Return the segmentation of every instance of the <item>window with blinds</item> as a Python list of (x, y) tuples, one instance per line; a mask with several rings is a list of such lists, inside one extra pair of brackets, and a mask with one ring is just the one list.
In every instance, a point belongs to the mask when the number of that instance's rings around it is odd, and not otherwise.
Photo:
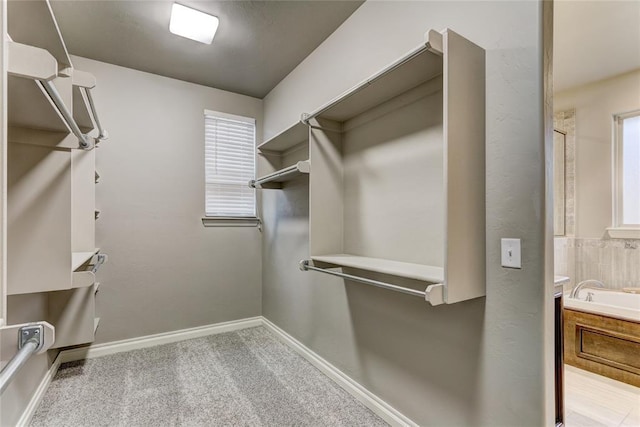
[(255, 190), (248, 186), (248, 182), (255, 178), (255, 119), (206, 110), (204, 114), (205, 122), (205, 216), (210, 217), (256, 217), (255, 198)]

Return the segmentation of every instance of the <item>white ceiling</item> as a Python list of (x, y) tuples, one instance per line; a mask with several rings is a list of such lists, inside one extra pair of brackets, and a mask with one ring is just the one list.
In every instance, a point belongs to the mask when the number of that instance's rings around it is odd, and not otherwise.
[(262, 98), (362, 4), (364, 0), (317, 1), (313, 0), (291, 1), (248, 1), (244, 0), (210, 1), (179, 0), (179, 3), (219, 17), (220, 24), (213, 43), (206, 45), (171, 34), (168, 29), (172, 0), (131, 0), (127, 1), (107, 0), (52, 0), (51, 5), (70, 53), (76, 55), (182, 80)]
[(640, 0), (629, 0), (625, 1), (611, 0), (589, 1), (555, 0), (554, 5), (554, 50), (553, 67), (554, 91), (564, 90), (640, 68)]

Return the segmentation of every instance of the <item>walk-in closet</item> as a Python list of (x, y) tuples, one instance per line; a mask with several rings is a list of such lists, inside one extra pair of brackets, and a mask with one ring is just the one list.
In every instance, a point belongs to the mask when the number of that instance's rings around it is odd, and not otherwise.
[(559, 425), (577, 419), (563, 398), (562, 319), (561, 281), (554, 287), (553, 244), (552, 161), (552, 2), (340, 1), (5, 0), (0, 7), (2, 127), (0, 135), (0, 426), (402, 426)]

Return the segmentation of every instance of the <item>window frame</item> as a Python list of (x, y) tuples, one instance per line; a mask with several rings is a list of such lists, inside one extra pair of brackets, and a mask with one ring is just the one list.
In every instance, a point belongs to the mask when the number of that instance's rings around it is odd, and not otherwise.
[(613, 115), (613, 153), (612, 151), (613, 198), (612, 227), (608, 228), (609, 235), (614, 238), (640, 238), (640, 224), (628, 224), (624, 223), (623, 212), (623, 153), (623, 126), (624, 120), (636, 117), (640, 117), (640, 108), (639, 109)]
[[(253, 214), (249, 216), (231, 215), (207, 215), (207, 193), (206, 189), (207, 185), (206, 174), (206, 163), (203, 171), (205, 175), (204, 184), (205, 189), (204, 194), (204, 214), (202, 218), (202, 222), (205, 227), (233, 227), (237, 226), (244, 227), (253, 227), (261, 225), (258, 216), (257, 195), (255, 189), (253, 191)], [(203, 132), (205, 128), (207, 116), (246, 122), (247, 123), (252, 123), (254, 127), (253, 146), (255, 151), (257, 128), (257, 119), (252, 117), (237, 115), (214, 110), (204, 109), (203, 116)], [(253, 170), (253, 178), (255, 178), (257, 164), (254, 150), (253, 161), (254, 159)], [(203, 139), (204, 147), (206, 152), (206, 134)], [(248, 186), (248, 182), (245, 184)]]

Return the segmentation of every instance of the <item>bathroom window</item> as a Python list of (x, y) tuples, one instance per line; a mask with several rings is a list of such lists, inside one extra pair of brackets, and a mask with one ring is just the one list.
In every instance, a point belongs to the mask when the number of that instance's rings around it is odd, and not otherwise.
[(640, 230), (640, 110), (614, 116), (614, 216), (614, 228), (626, 228)]
[(209, 218), (256, 218), (255, 190), (248, 186), (248, 182), (255, 178), (255, 134), (256, 122), (254, 118), (231, 115), (223, 113), (204, 110), (205, 134), (205, 220)]

